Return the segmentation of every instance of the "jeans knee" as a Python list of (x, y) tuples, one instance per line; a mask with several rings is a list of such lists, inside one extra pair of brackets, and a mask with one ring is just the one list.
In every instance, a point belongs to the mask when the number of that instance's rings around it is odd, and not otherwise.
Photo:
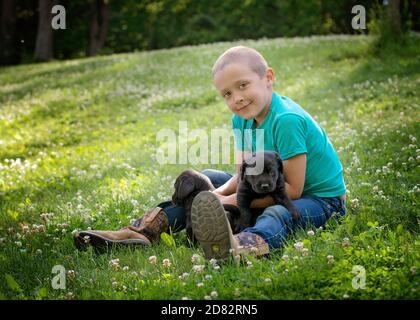
[(204, 169), (201, 173), (205, 175), (209, 178), (210, 178), (210, 180), (214, 177), (215, 173), (214, 170), (210, 169)]
[(206, 169), (201, 172), (201, 173), (205, 175), (209, 178), (212, 183), (216, 188), (224, 184), (231, 176), (231, 175), (222, 171), (211, 169)]
[(291, 214), (284, 206), (280, 205), (275, 205), (269, 207), (264, 210), (263, 215), (272, 217), (273, 218), (286, 225), (289, 225), (293, 219)]

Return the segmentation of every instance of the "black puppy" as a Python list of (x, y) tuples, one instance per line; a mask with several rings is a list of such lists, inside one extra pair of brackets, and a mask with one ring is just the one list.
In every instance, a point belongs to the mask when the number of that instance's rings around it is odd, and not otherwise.
[[(258, 151), (247, 159), (243, 161), (238, 179), (237, 196), (237, 203), (240, 211), (239, 228), (244, 228), (249, 226), (256, 218), (250, 208), (252, 200), (270, 195), (274, 200), (275, 204), (283, 205), (292, 215), (294, 219), (299, 219), (299, 214), (285, 190), (285, 185), (283, 173), (283, 167), (282, 162), (278, 153), (271, 151)], [(255, 168), (258, 163), (263, 164), (263, 170), (260, 174), (256, 175), (251, 172), (247, 173), (247, 169)]]

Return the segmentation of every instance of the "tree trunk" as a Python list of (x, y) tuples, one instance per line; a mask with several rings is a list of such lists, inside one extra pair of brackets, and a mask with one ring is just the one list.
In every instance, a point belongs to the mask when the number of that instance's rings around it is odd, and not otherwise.
[(402, 35), (401, 23), (400, 6), (400, 0), (390, 0), (389, 3), (389, 21), (391, 29), (392, 34), (395, 39), (399, 39)]
[[(108, 30), (109, 21), (108, 0), (92, 0), (91, 3), (91, 19), (90, 28), (89, 47), (87, 51), (87, 56), (95, 56), (98, 52), (104, 45), (106, 38)], [(98, 6), (99, 8), (99, 16), (98, 13)]]
[(35, 51), (35, 59), (38, 61), (50, 61), (53, 57), (53, 30), (51, 24), (52, 15), (51, 11), (52, 7), (56, 2), (53, 0), (39, 0), (38, 10), (39, 12), (38, 27), (36, 40)]
[(0, 19), (0, 64), (6, 65), (16, 63), (18, 62), (18, 56), (17, 54), (15, 36), (16, 32), (16, 8), (14, 0), (3, 0), (2, 5), (2, 13)]

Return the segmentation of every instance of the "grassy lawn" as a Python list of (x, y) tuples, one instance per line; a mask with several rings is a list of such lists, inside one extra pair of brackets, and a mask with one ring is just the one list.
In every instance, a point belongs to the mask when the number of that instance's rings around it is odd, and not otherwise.
[[(0, 299), (341, 299), (419, 299), (420, 263), (419, 213), (420, 115), (419, 109), (420, 83), (419, 37), (403, 54), (390, 54), (376, 59), (369, 54), (368, 47), (371, 39), (364, 36), (331, 36), (321, 37), (264, 40), (240, 42), (260, 50), (277, 73), (275, 88), (280, 94), (289, 96), (307, 109), (328, 132), (343, 164), (348, 192), (348, 215), (340, 220), (332, 218), (322, 230), (311, 228), (300, 230), (290, 238), (284, 248), (273, 251), (268, 259), (249, 258), (240, 267), (231, 262), (216, 267), (204, 260), (201, 248), (188, 246), (185, 231), (165, 236), (159, 245), (143, 249), (123, 249), (97, 256), (91, 249), (79, 253), (73, 245), (72, 231), (78, 229), (118, 229), (172, 195), (174, 178), (185, 168), (205, 169), (211, 165), (170, 164), (161, 166), (156, 160), (156, 151), (160, 146), (155, 134), (162, 128), (178, 131), (179, 121), (187, 121), (189, 130), (200, 129), (229, 128), (231, 114), (212, 86), (210, 74), (212, 63), (226, 48), (240, 43), (225, 43), (13, 67), (0, 69)], [(54, 265), (63, 265), (66, 271), (66, 289), (52, 289)], [(235, 165), (219, 164), (211, 168), (233, 171)], [(300, 241), (309, 250), (302, 252), (294, 246)], [(149, 263), (149, 256), (157, 256), (157, 264)], [(163, 265), (164, 259), (170, 259), (171, 266)], [(197, 261), (192, 261), (192, 255), (198, 255)]]

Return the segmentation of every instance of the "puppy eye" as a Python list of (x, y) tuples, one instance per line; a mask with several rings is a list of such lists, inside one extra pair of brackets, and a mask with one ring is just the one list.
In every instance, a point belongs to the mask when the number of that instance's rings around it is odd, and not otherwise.
[(270, 171), (270, 175), (273, 176), (275, 176), (275, 171)]

